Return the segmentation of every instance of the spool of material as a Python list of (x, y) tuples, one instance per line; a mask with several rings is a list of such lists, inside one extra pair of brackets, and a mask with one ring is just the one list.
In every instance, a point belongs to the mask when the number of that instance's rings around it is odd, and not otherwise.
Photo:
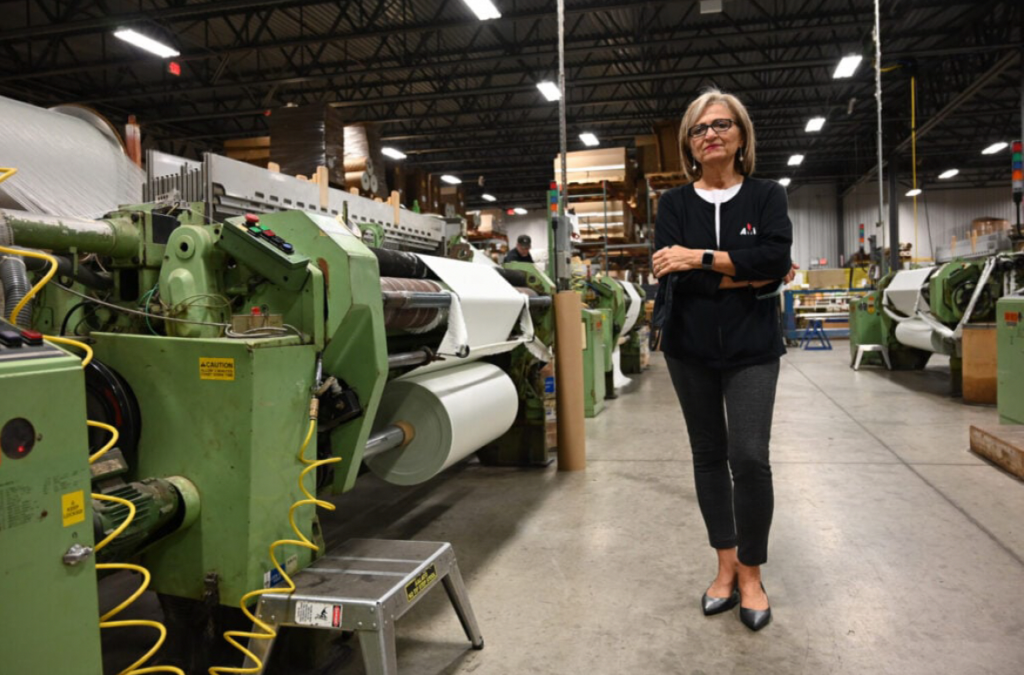
[(62, 107), (60, 112), (44, 109), (0, 96), (0, 165), (19, 169), (17, 174), (0, 184), (0, 205), (38, 213), (89, 218), (100, 217), (123, 204), (141, 202), (144, 172), (132, 162), (113, 128), (98, 114), (81, 107)]
[(586, 469), (586, 443), (584, 419), (584, 387), (582, 333), (581, 326), (582, 307), (580, 295), (573, 291), (561, 291), (555, 295), (556, 343), (556, 375), (558, 438), (558, 470), (563, 471), (576, 471)]
[(627, 281), (619, 281), (625, 291), (627, 299), (627, 307), (624, 325), (621, 334), (623, 336), (629, 333), (635, 325), (642, 309), (642, 302), (634, 284)]
[(896, 324), (895, 337), (900, 343), (913, 348), (935, 353), (949, 353), (941, 347), (941, 341), (933, 340), (934, 331), (927, 323), (920, 319), (913, 319)]
[[(913, 316), (916, 303), (922, 286), (935, 268), (922, 268), (924, 269), (902, 271), (898, 272), (884, 292), (888, 305), (904, 315)], [(928, 303), (922, 299), (919, 308), (924, 311), (929, 309)]]
[(518, 401), (515, 386), (507, 375), (493, 364), (472, 363), (442, 371), (404, 377), (390, 382), (385, 388), (374, 425), (376, 431), (402, 421), (412, 426), (416, 433), (406, 446), (382, 453), (368, 460), (367, 464), (372, 472), (387, 482), (398, 485), (414, 485), (424, 482), (498, 438), (511, 427), (518, 410)]
[[(447, 316), (447, 309), (437, 308), (409, 308), (385, 305), (384, 310), (385, 327), (390, 330), (400, 330), (413, 333), (421, 333), (430, 331), (440, 326)], [(422, 279), (405, 279), (389, 277), (381, 277), (381, 288), (383, 292), (401, 292), (438, 293), (445, 290), (438, 282)]]

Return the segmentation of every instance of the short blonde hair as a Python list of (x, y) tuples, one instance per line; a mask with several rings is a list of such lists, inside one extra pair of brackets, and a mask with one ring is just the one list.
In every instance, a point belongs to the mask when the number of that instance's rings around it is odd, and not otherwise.
[(707, 90), (690, 104), (683, 116), (679, 132), (679, 145), (682, 161), (682, 170), (687, 179), (692, 182), (698, 180), (702, 175), (702, 167), (695, 159), (692, 152), (688, 131), (711, 105), (718, 104), (726, 106), (732, 114), (744, 140), (740, 148), (743, 157), (736, 159), (736, 169), (743, 175), (753, 175), (756, 157), (754, 129), (747, 110), (737, 97), (712, 88)]

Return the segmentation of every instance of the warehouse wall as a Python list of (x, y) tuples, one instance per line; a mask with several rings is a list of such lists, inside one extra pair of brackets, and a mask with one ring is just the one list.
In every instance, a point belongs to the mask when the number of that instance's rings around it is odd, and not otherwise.
[(790, 188), (789, 193), (789, 213), (794, 229), (794, 237), (792, 254), (793, 260), (803, 268), (808, 270), (811, 260), (827, 258), (829, 267), (838, 266), (838, 238), (836, 205), (836, 187), (830, 184), (813, 184)]
[[(933, 245), (948, 245), (954, 234), (959, 241), (967, 237), (972, 219), (983, 217), (1003, 218), (1015, 223), (1014, 207), (1009, 186), (1005, 188), (990, 188), (943, 190), (927, 189), (918, 199), (917, 212), (916, 245), (913, 251), (914, 258), (933, 258)], [(858, 249), (858, 224), (865, 223), (865, 238), (875, 233), (881, 243), (881, 231), (873, 226), (878, 219), (878, 196), (877, 183), (870, 183), (859, 187), (844, 200), (844, 241), (847, 254)], [(900, 242), (915, 243), (915, 232), (913, 199), (900, 195)], [(888, 203), (884, 215), (888, 221)]]

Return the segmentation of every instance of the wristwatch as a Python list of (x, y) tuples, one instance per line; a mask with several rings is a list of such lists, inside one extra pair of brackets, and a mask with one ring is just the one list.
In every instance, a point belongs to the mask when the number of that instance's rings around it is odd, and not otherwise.
[(714, 251), (710, 249), (704, 251), (701, 262), (703, 270), (711, 271), (713, 267), (714, 259)]

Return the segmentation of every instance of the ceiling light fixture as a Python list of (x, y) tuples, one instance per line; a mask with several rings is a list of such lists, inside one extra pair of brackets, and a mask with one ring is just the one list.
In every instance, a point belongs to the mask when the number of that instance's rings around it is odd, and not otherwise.
[(938, 175), (938, 178), (943, 180), (955, 177), (959, 173), (958, 169), (950, 169)]
[(561, 91), (556, 83), (549, 81), (544, 81), (537, 83), (537, 87), (548, 101), (558, 101), (561, 97)]
[(397, 160), (401, 160), (406, 158), (408, 156), (406, 154), (394, 148), (388, 147), (383, 147), (381, 150), (382, 154)]
[(461, 179), (451, 175), (442, 175), (441, 180), (446, 183), (453, 185), (457, 185), (462, 183)]
[(485, 194), (482, 194), (482, 198), (486, 201), (490, 202), (494, 202), (496, 201), (496, 197), (487, 193), (483, 193)]
[(481, 21), (500, 18), (501, 14), (491, 0), (462, 0)]
[(826, 122), (826, 118), (818, 116), (810, 119), (807, 123), (805, 128), (805, 132), (817, 132), (821, 130)]
[(514, 209), (514, 213), (518, 215), (526, 215), (528, 212), (525, 208), (517, 207), (515, 208)]
[(849, 55), (842, 58), (833, 74), (834, 79), (850, 78), (853, 75), (864, 58), (859, 55)]
[(586, 145), (591, 147), (599, 145), (599, 141), (595, 134), (588, 132), (586, 132), (579, 135), (580, 140)]
[(1008, 143), (1004, 142), (997, 142), (982, 150), (982, 154), (987, 155), (995, 154), (1008, 147)]
[(916, 189), (912, 189), (906, 193), (907, 198), (908, 197), (914, 197), (918, 196), (922, 194), (922, 190), (918, 188), (914, 188)]
[(778, 183), (784, 187), (788, 187), (791, 183), (791, 179), (789, 177), (785, 177), (778, 180)]
[(794, 154), (789, 158), (788, 163), (789, 166), (799, 166), (804, 160), (805, 156), (801, 154)]
[(171, 47), (139, 33), (134, 30), (122, 28), (114, 32), (114, 36), (139, 48), (154, 54), (163, 58), (175, 57), (180, 56), (180, 52)]

